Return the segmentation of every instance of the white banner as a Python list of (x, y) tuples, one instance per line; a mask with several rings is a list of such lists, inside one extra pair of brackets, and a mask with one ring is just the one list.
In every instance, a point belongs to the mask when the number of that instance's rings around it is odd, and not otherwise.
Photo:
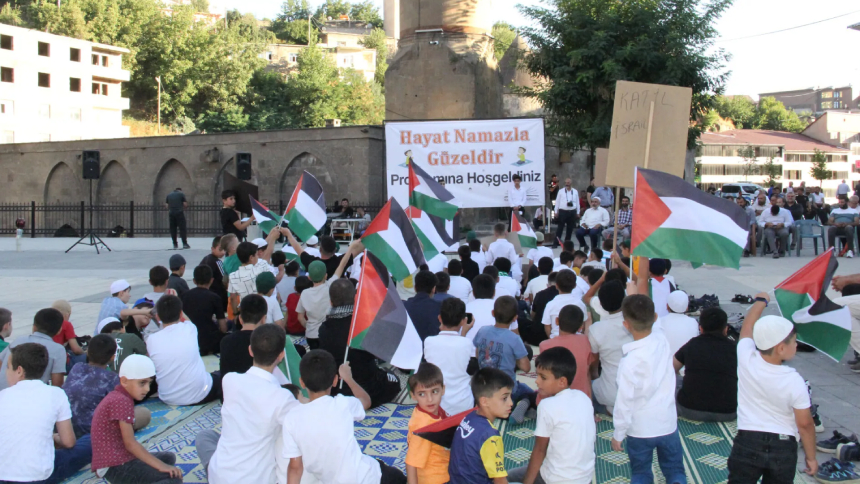
[(527, 192), (527, 206), (543, 206), (545, 195), (544, 122), (541, 118), (452, 121), (390, 122), (385, 123), (386, 147), (386, 173), (389, 198), (394, 197), (404, 207), (408, 205), (408, 192), (409, 180), (407, 159), (411, 158), (423, 169), (446, 187), (465, 208), (496, 207), (508, 207), (508, 189), (513, 186), (512, 176), (519, 174), (522, 179), (521, 187)]

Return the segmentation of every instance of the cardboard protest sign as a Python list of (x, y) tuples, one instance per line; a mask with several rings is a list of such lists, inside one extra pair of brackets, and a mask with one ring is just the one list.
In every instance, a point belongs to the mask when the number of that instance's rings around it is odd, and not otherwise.
[(689, 124), (692, 93), (691, 88), (621, 81), (617, 81), (606, 178), (606, 186), (634, 187), (634, 166), (646, 167), (646, 156), (648, 160), (647, 168), (683, 177)]
[(594, 171), (594, 186), (607, 186), (607, 174), (609, 150), (605, 148), (597, 148), (596, 151)]

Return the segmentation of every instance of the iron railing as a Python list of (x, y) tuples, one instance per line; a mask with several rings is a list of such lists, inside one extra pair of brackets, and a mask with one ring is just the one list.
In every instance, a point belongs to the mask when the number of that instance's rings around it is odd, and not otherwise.
[[(0, 236), (16, 235), (16, 220), (20, 218), (25, 220), (24, 235), (31, 238), (60, 236), (57, 232), (66, 225), (67, 236), (83, 236), (90, 227), (90, 206), (85, 202), (40, 204), (32, 201), (23, 203), (10, 203), (0, 204)], [(92, 205), (92, 231), (101, 237), (122, 236), (128, 237), (151, 236), (169, 236), (168, 209), (162, 205), (140, 204), (131, 201), (124, 203), (115, 203)], [(208, 202), (193, 202), (184, 211), (187, 223), (187, 232), (189, 236), (217, 236), (222, 232), (219, 213), (223, 204)], [(366, 204), (358, 202), (351, 205), (364, 207), (372, 215), (376, 215), (381, 207), (377, 204)], [(280, 201), (269, 205), (270, 210), (283, 214), (287, 201)]]

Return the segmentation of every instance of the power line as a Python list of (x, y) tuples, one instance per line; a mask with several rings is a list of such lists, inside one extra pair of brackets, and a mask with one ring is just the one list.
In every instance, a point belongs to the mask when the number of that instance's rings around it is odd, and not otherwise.
[(769, 32), (747, 36), (728, 39), (717, 39), (716, 42), (728, 42), (747, 39), (769, 35), (784, 32), (801, 28), (843, 17), (860, 12), (860, 10), (857, 10), (829, 18), (805, 24)]

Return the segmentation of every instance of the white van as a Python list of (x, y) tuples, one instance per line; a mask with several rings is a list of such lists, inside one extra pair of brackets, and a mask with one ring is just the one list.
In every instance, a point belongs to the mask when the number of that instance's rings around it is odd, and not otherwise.
[(734, 183), (724, 184), (721, 189), (720, 196), (723, 198), (737, 198), (740, 194), (749, 201), (754, 197), (757, 191), (762, 191), (767, 192), (767, 189), (756, 184), (740, 182), (742, 183)]

